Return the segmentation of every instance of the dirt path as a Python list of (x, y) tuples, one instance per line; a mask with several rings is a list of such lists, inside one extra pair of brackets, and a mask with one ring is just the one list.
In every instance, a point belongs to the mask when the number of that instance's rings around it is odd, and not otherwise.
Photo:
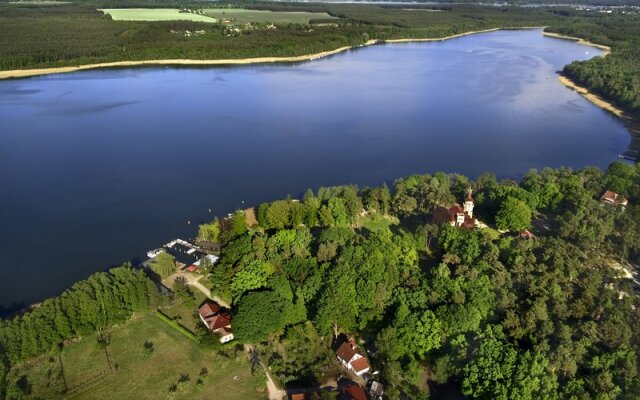
[(269, 400), (281, 400), (287, 395), (286, 391), (279, 388), (273, 380), (269, 372), (267, 367), (261, 361), (258, 354), (253, 346), (249, 344), (245, 344), (244, 347), (245, 352), (248, 354), (249, 360), (252, 366), (252, 373), (254, 373), (255, 368), (259, 366), (259, 367), (263, 369), (266, 375), (267, 381), (267, 387), (269, 398)]
[(162, 280), (162, 284), (167, 287), (171, 289), (177, 277), (184, 277), (188, 285), (194, 287), (200, 291), (206, 296), (226, 308), (230, 308), (229, 304), (217, 296), (212, 296), (210, 290), (205, 286), (198, 281), (203, 278), (202, 276), (183, 271), (177, 271), (177, 272)]

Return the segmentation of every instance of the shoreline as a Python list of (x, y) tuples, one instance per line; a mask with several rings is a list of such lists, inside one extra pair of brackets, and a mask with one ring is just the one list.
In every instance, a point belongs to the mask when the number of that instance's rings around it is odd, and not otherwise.
[(580, 44), (597, 48), (604, 51), (603, 57), (611, 53), (611, 47), (604, 45), (593, 43), (589, 41), (582, 38), (564, 35), (556, 33), (543, 31), (544, 36), (556, 38), (565, 40), (569, 40), (574, 41)]
[(576, 92), (581, 95), (589, 101), (600, 108), (605, 110), (611, 113), (620, 118), (624, 118), (625, 114), (624, 110), (620, 108), (584, 87), (579, 85), (564, 74), (559, 74), (558, 79), (562, 85)]
[(120, 61), (86, 64), (74, 66), (42, 68), (9, 70), (0, 71), (0, 80), (22, 78), (45, 75), (57, 74), (104, 68), (133, 67), (144, 66), (216, 66), (282, 63), (294, 63), (315, 60), (359, 48), (373, 45), (389, 43), (428, 42), (444, 41), (470, 35), (493, 32), (503, 30), (545, 29), (541, 26), (533, 27), (513, 27), (495, 28), (461, 33), (440, 38), (415, 38), (382, 40), (378, 39), (372, 39), (360, 45), (350, 46), (345, 46), (332, 50), (305, 55), (284, 57), (265, 57), (230, 59), (209, 59), (205, 60), (189, 59), (165, 59), (129, 61)]

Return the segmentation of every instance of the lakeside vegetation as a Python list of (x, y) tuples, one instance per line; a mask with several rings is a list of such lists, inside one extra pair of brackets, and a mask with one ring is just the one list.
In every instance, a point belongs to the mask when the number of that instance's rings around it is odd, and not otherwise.
[[(289, 198), (259, 205), (255, 210), (257, 224), (247, 226), (244, 212), (235, 213), (223, 223), (217, 220), (200, 228), (200, 233), (215, 233), (224, 242), (219, 263), (205, 267), (213, 293), (232, 303), (234, 341), (221, 346), (189, 310), (195, 311), (202, 297), (189, 293), (161, 295), (143, 272), (126, 266), (95, 275), (20, 317), (0, 322), (1, 380), (9, 398), (33, 398), (51, 393), (74, 398), (98, 394), (107, 398), (156, 398), (165, 396), (206, 398), (206, 393), (220, 394), (220, 385), (232, 376), (241, 376), (238, 393), (260, 397), (255, 386), (264, 382), (258, 373), (253, 379), (241, 343), (250, 344), (278, 382), (288, 388), (324, 385), (345, 372), (332, 353), (336, 334), (352, 335), (361, 341), (390, 398), (428, 398), (430, 385), (448, 384), (475, 399), (633, 399), (640, 396), (638, 365), (640, 354), (640, 299), (638, 289), (624, 271), (640, 264), (640, 166), (614, 162), (605, 174), (595, 168), (530, 171), (520, 183), (486, 174), (473, 181), (456, 174), (416, 175), (396, 180), (391, 188), (342, 186), (307, 191), (300, 201)], [(497, 229), (457, 229), (437, 218), (443, 208), (463, 199), (468, 188), (473, 188), (476, 218)], [(604, 190), (613, 190), (630, 201), (626, 208), (603, 205), (599, 200)], [(531, 229), (537, 237), (525, 240), (517, 234), (521, 228)], [(211, 377), (196, 385), (199, 369), (206, 367)], [(74, 383), (93, 380), (97, 382), (74, 389)], [(158, 306), (170, 319), (152, 314)], [(80, 358), (86, 367), (71, 366)]]

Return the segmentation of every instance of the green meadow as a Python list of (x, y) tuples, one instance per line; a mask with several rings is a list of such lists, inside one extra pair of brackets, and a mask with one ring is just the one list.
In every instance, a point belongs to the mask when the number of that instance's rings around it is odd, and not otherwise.
[(157, 9), (135, 8), (128, 9), (99, 9), (103, 12), (110, 15), (114, 21), (165, 21), (186, 20), (190, 21), (214, 23), (219, 21), (211, 17), (187, 12), (182, 12), (177, 9)]
[[(137, 317), (104, 333), (107, 344), (106, 348), (98, 343), (98, 336), (87, 336), (76, 342), (66, 345), (60, 354), (44, 355), (15, 365), (7, 376), (11, 394), (11, 388), (24, 399), (88, 399), (117, 400), (174, 399), (216, 399), (225, 400), (260, 399), (266, 397), (264, 374), (252, 375), (250, 366), (242, 349), (225, 351), (225, 355), (203, 348), (168, 325), (151, 312)], [(154, 349), (150, 352), (144, 352), (144, 342), (151, 342)]]

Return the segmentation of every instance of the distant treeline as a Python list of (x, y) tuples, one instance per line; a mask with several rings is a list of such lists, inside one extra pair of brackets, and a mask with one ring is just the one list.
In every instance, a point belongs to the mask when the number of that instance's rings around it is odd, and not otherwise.
[(611, 46), (613, 50), (611, 54), (603, 58), (599, 57), (586, 61), (574, 62), (566, 66), (563, 72), (575, 81), (634, 113), (640, 116), (640, 15), (626, 17), (594, 14), (588, 17), (577, 19), (570, 19), (562, 25), (552, 25), (550, 29), (557, 32), (587, 39), (595, 43)]
[(4, 398), (4, 379), (10, 365), (22, 360), (46, 353), (60, 347), (66, 339), (85, 336), (107, 328), (124, 321), (131, 317), (133, 313), (148, 310), (150, 306), (157, 303), (158, 295), (156, 286), (142, 271), (126, 265), (103, 272), (97, 273), (75, 284), (61, 295), (43, 302), (31, 311), (8, 320), (0, 320), (0, 398)]
[[(359, 45), (370, 39), (382, 39), (412, 37), (442, 37), (467, 31), (506, 26), (547, 25), (559, 17), (548, 11), (510, 8), (506, 9), (457, 5), (446, 12), (415, 12), (398, 9), (388, 9), (375, 6), (333, 5), (327, 8), (313, 6), (313, 11), (326, 11), (343, 19), (322, 26), (314, 25), (280, 24), (276, 30), (253, 27), (230, 35), (224, 25), (192, 22), (154, 22), (116, 21), (96, 10), (97, 6), (83, 3), (52, 6), (30, 6), (0, 5), (0, 70), (76, 65), (89, 63), (131, 60), (183, 58), (202, 59), (240, 58), (275, 56), (294, 56), (330, 50), (341, 47)], [(186, 31), (204, 30), (205, 34), (188, 37), (182, 34)]]

